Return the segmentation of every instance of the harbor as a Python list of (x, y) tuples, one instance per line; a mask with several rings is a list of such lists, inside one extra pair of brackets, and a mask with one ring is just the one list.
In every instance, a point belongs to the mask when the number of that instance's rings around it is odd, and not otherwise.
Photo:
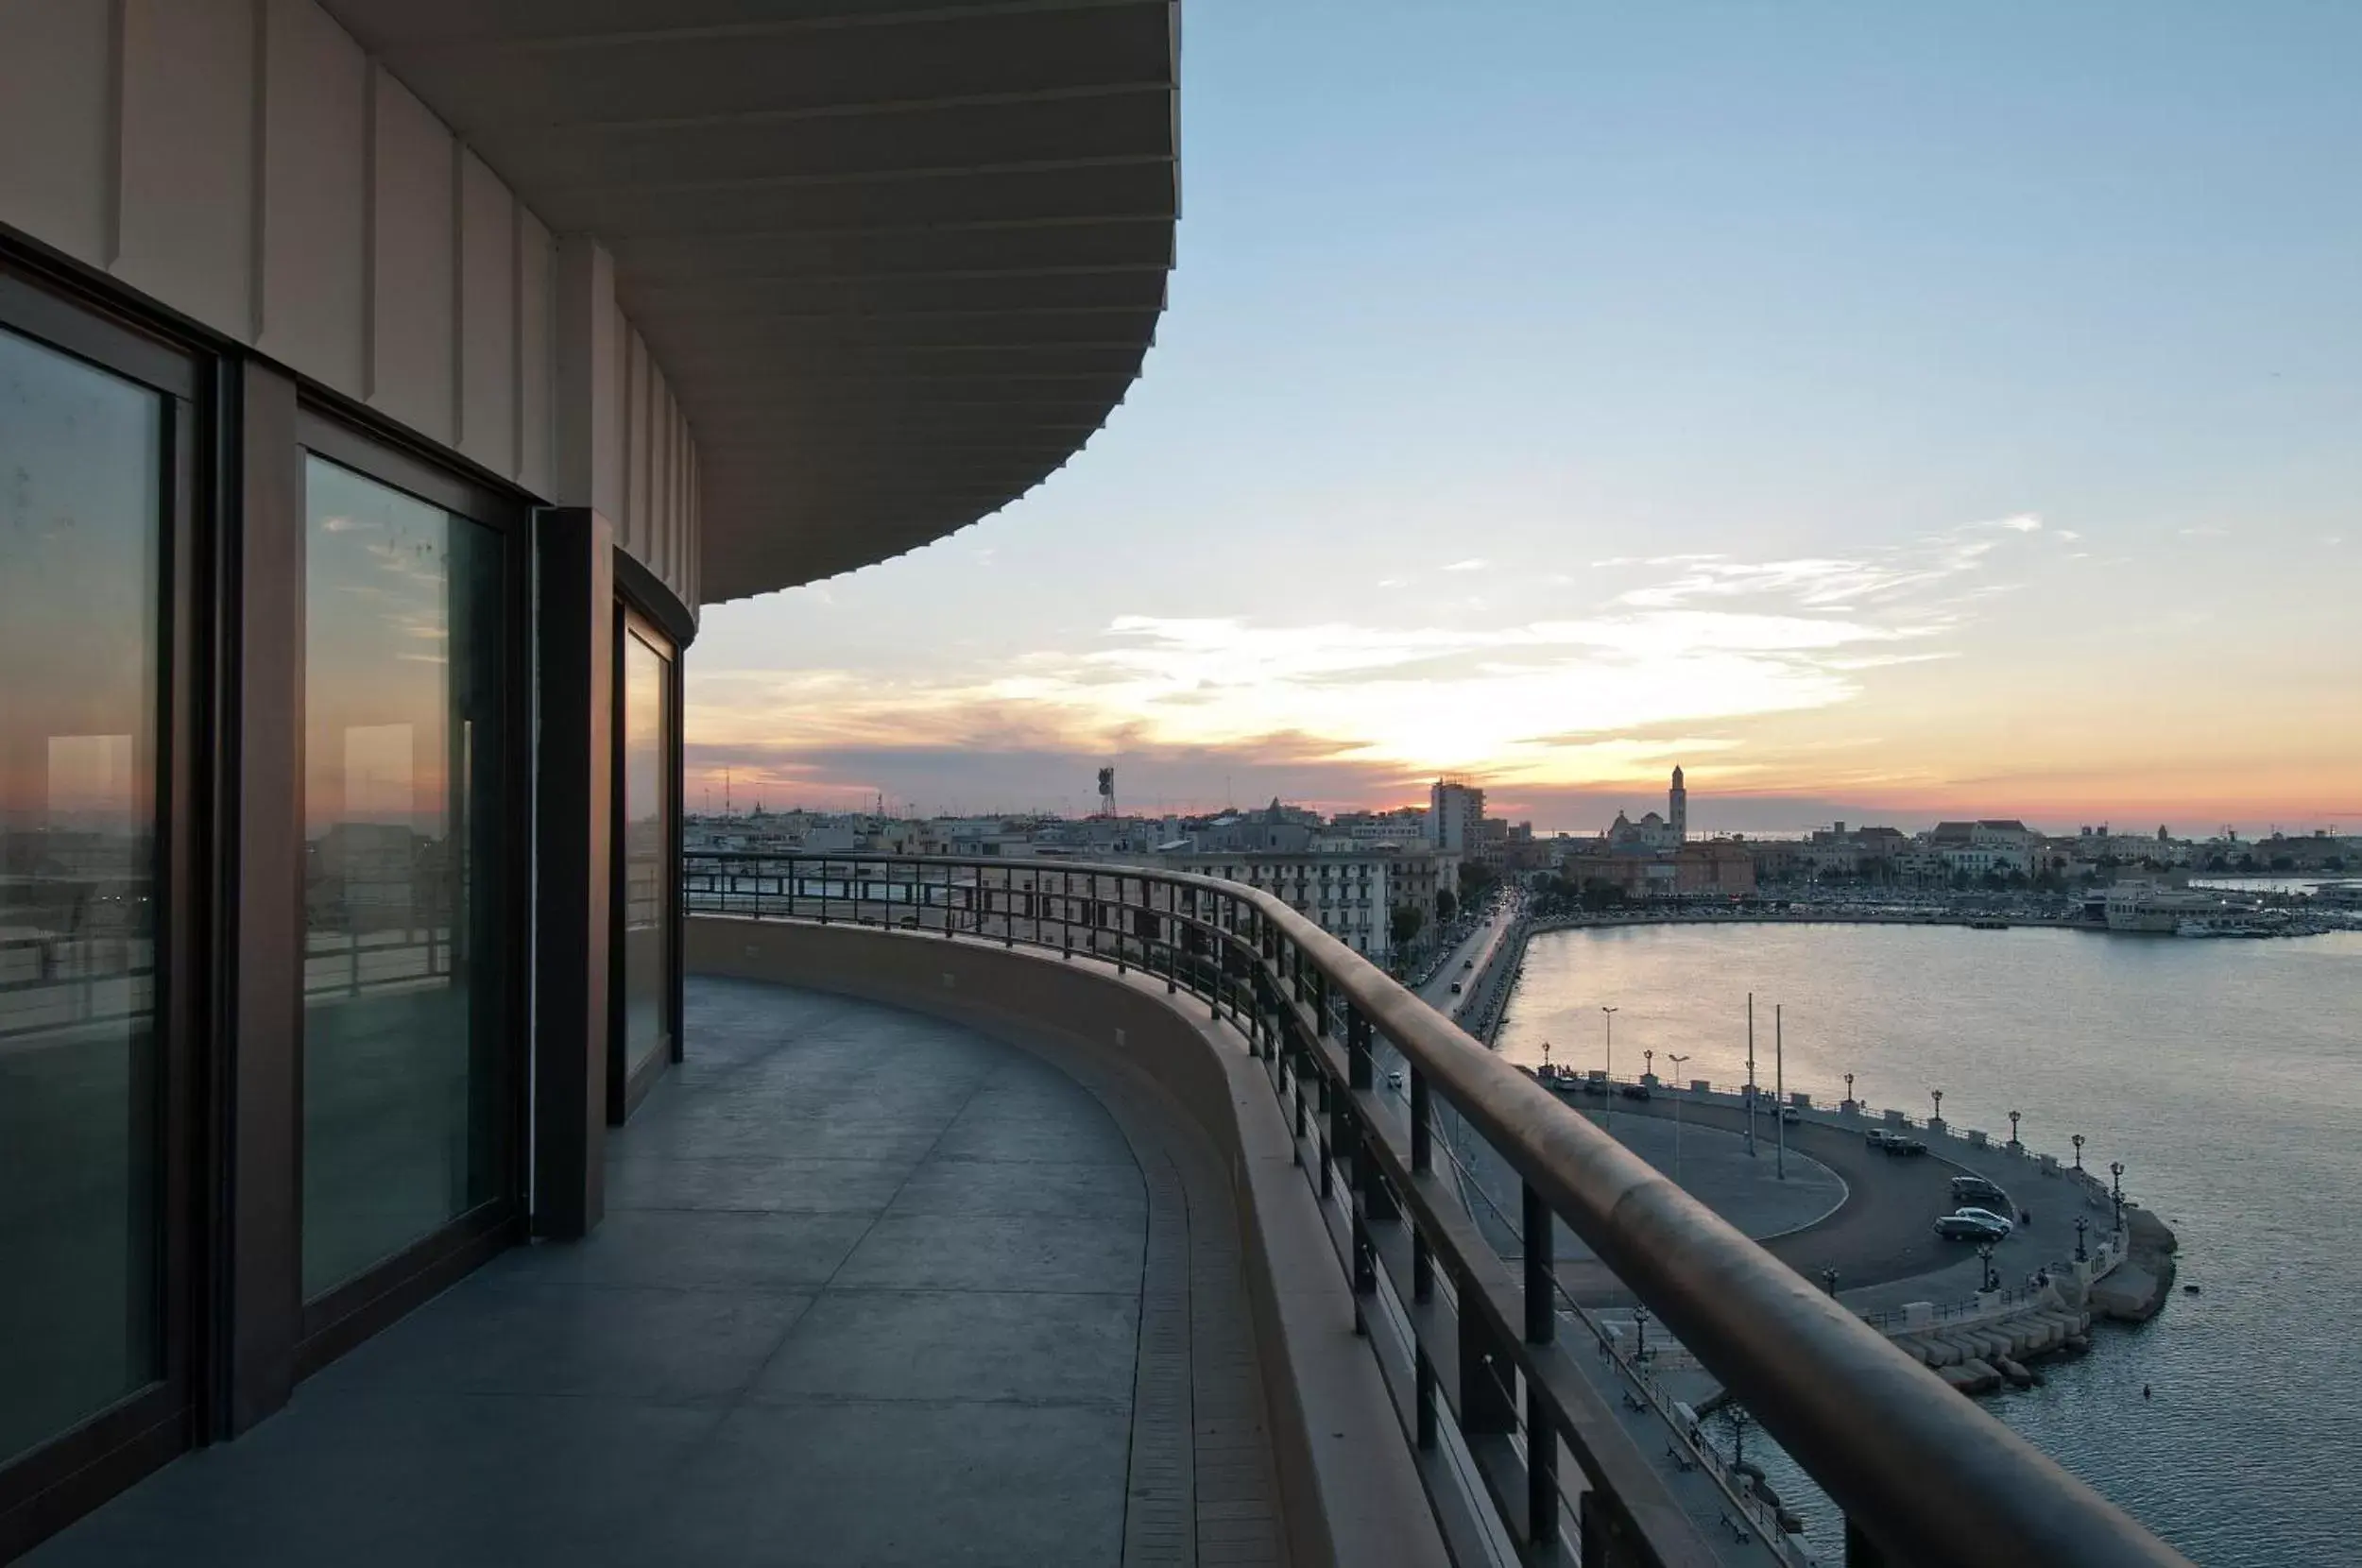
[[(2078, 1216), (2096, 1253), (2110, 1222), (2072, 1174), (2077, 1159), (2113, 1187), (2106, 1166), (2123, 1162), (2130, 1246), (2088, 1297), (2090, 1354), (2012, 1355), (2040, 1383), (1993, 1388), (1978, 1403), (2120, 1504), (2156, 1519), (2196, 1559), (2231, 1568), (2337, 1563), (2355, 1487), (2335, 1443), (2285, 1440), (2362, 1418), (2362, 1313), (2343, 1199), (2362, 1179), (2362, 1088), (2347, 1071), (2362, 1010), (2362, 931), (2336, 931), (2303, 941), (2203, 942), (2019, 928), (1998, 932), (1894, 924), (1759, 924), (1740, 932), (1687, 921), (1529, 932), (1516, 980), (1489, 1041), (1515, 1063), (1591, 1071), (1608, 1068), (1604, 1006), (1615, 1006), (1612, 1066), (1620, 1080), (1652, 1065), (1669, 1082), (1669, 1051), (1693, 1055), (1682, 1078), (1706, 1078), (1719, 1104), (1683, 1103), (1684, 1185), (1697, 1182), (1698, 1129), (1711, 1114), (1737, 1127), (1746, 1063), (1744, 992), (1757, 993), (1759, 1082), (1773, 1085), (1762, 1008), (1785, 1005), (1785, 1086), (1808, 1093), (1789, 1155), (1857, 1148), (1891, 1106), (1930, 1153), (1870, 1166), (1908, 1198), (1927, 1262), (1894, 1256), (1891, 1277), (1840, 1273), (1839, 1297), (1872, 1322), (1900, 1331), (1912, 1302), (1929, 1303), (1939, 1341), (1978, 1320), (1979, 1259), (1926, 1230), (1944, 1196), (1929, 1167), (1951, 1160), (1994, 1176), (2034, 1220), (1995, 1251), (2005, 1306), (2044, 1261), (2072, 1260)], [(1613, 1099), (1617, 1136), (1671, 1173), (1673, 1095)], [(2273, 1476), (2236, 1521), (2205, 1507), (2213, 1476), (2253, 1474), (2252, 1455), (2275, 1452)], [(1811, 1487), (1750, 1430), (1744, 1443), (1788, 1506), (1822, 1529)], [(1764, 1243), (1820, 1286), (1815, 1247), (1844, 1241), (1836, 1219)], [(2322, 1355), (2302, 1374), (2257, 1353), (2294, 1322)], [(1670, 1352), (1637, 1364), (1687, 1393)], [(1727, 1461), (1734, 1450), (1726, 1417), (1701, 1418)], [(1841, 1137), (1848, 1073), (1863, 1119)], [(1758, 1116), (1759, 1164), (1773, 1164), (1770, 1116)], [(1611, 1303), (1591, 1310), (1614, 1329), (1630, 1317)], [(1570, 1100), (1597, 1116), (1606, 1105), (1578, 1092)], [(2025, 1156), (2008, 1151), (2013, 1109)], [(2177, 1239), (2161, 1253), (2152, 1219)]]

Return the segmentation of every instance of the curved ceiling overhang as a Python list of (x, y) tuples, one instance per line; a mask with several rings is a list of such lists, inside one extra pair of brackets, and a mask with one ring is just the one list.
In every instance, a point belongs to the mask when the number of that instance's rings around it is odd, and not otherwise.
[(1064, 463), (1097, 429), (1138, 375), (1164, 302), (1177, 213), (1177, 0), (323, 0), (324, 5), (505, 178), (555, 232), (595, 234), (614, 257), (618, 296), (689, 418), (703, 474), (701, 599), (711, 603), (809, 582), (892, 556), (947, 535), (1018, 498)]

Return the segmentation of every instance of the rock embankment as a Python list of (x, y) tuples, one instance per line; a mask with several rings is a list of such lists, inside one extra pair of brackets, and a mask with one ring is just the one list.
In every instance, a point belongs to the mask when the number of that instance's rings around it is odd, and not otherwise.
[(2095, 1313), (2119, 1321), (2143, 1322), (2156, 1316), (2170, 1294), (2175, 1281), (2178, 1240), (2171, 1229), (2152, 1212), (2128, 1203), (2124, 1212), (2128, 1252), (2125, 1261), (2091, 1287), (2087, 1303)]
[(1895, 1343), (1936, 1372), (1948, 1384), (1967, 1393), (1982, 1393), (2008, 1384), (2026, 1387), (2038, 1379), (2023, 1363), (2052, 1353), (2079, 1351), (2086, 1346), (2091, 1315), (2070, 1307), (2046, 1305), (2025, 1310), (2001, 1320), (1957, 1327), (1937, 1326), (1895, 1337)]

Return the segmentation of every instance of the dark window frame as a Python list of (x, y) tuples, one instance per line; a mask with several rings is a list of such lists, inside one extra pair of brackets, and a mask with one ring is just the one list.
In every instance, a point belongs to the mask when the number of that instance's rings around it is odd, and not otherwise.
[[(317, 1372), (526, 1235), (529, 1193), (533, 869), (532, 593), (534, 503), (522, 493), (473, 476), (402, 435), (375, 426), (338, 401), (304, 389), (282, 449), (291, 471), (282, 478), (301, 503), (303, 458), (312, 454), (480, 525), (502, 538), (505, 676), (505, 757), (509, 796), (501, 826), (508, 910), (503, 922), (507, 1025), (502, 1073), (507, 1134), (499, 1192), (356, 1276), (301, 1303), (294, 1357), (298, 1379)], [(295, 1254), (288, 1259), (291, 1287), (300, 1292), (304, 1054), (300, 1037), (294, 1062), (294, 1125), (289, 1131), (297, 1220)], [(300, 793), (306, 774), (302, 749), (308, 721), (299, 714), (295, 773)], [(302, 959), (292, 954), (295, 983), (301, 987)]]
[[(623, 571), (618, 571), (613, 646), (613, 715), (610, 740), (614, 805), (610, 816), (610, 923), (607, 1087), (608, 1124), (622, 1126), (669, 1068), (684, 1060), (682, 1000), (685, 939), (681, 875), (683, 817), (683, 644), (657, 616), (646, 611)], [(666, 1048), (632, 1072), (626, 1036), (626, 966), (625, 748), (625, 665), (629, 639), (637, 636), (665, 660), (669, 725), (665, 739), (666, 763), (673, 787), (663, 884), (672, 899), (667, 946)]]
[(208, 505), (219, 452), (218, 361), (200, 344), (159, 330), (76, 275), (13, 250), (0, 238), (0, 328), (146, 389), (162, 398), (162, 517), (159, 520), (155, 690), (156, 899), (154, 1008), (156, 1082), (149, 1086), (159, 1164), (156, 1218), (161, 1376), (22, 1455), (0, 1457), (0, 1559), (9, 1559), (194, 1444), (204, 1414), (212, 1219), (209, 1203), (219, 1105), (210, 1091), (219, 1070), (206, 1024), (216, 985), (205, 828), (212, 800), (207, 768), (217, 699), (213, 644), (214, 519)]

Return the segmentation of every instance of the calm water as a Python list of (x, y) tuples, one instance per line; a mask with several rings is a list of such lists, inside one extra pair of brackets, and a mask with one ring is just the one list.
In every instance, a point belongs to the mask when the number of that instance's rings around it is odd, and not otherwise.
[(1553, 933), (1534, 939), (1500, 1044), (1515, 1060), (1538, 1063), (1545, 1038), (1561, 1064), (1600, 1066), (1601, 1005), (1614, 1005), (1617, 1071), (1638, 1071), (1643, 1048), (1694, 1053), (1684, 1076), (1743, 1080), (1745, 992), (1755, 992), (1760, 1081), (1772, 1082), (1772, 1004), (1786, 1007), (1787, 1083), (1834, 1103), (1850, 1070), (1865, 1101), (1927, 1115), (1929, 1088), (1943, 1088), (1947, 1120), (2008, 1133), (2007, 1110), (2023, 1110), (2026, 1142), (2067, 1156), (2071, 1133), (2087, 1134), (2086, 1164), (2126, 1163), (2125, 1188), (2174, 1224), (2182, 1244), (2182, 1282), (2200, 1286), (2142, 1329), (2106, 1331), (2088, 1358), (2047, 1363), (2048, 1386), (1986, 1401), (1987, 1406), (2200, 1562), (2236, 1568), (2362, 1562), (2362, 931), (2292, 940), (2194, 942), (2052, 930), (1833, 926), (1639, 928)]

